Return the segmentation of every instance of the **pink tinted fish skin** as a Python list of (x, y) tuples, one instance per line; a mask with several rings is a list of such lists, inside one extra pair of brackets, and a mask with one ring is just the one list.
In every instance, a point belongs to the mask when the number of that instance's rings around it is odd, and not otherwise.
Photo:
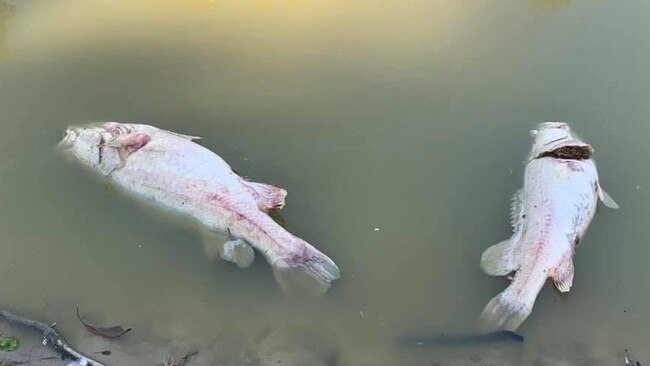
[(208, 230), (225, 233), (244, 240), (264, 255), (273, 268), (280, 284), (287, 292), (294, 292), (290, 279), (296, 274), (301, 274), (312, 280), (317, 295), (325, 292), (334, 280), (340, 278), (340, 271), (331, 259), (303, 240), (293, 235), (279, 225), (266, 214), (269, 210), (283, 208), (286, 191), (266, 184), (247, 181), (234, 172), (228, 164), (215, 153), (192, 141), (196, 138), (160, 129), (151, 125), (108, 122), (79, 127), (69, 127), (59, 146), (66, 152), (91, 169), (105, 176), (131, 193), (150, 200), (160, 205), (191, 217)]
[(481, 314), (481, 326), (487, 330), (504, 329), (514, 331), (521, 325), (531, 312), (537, 296), (547, 279), (551, 278), (560, 292), (568, 292), (572, 286), (574, 274), (573, 256), (576, 246), (584, 235), (596, 211), (598, 199), (604, 200), (604, 193), (601, 189), (595, 164), (590, 158), (593, 148), (572, 135), (568, 125), (561, 122), (545, 122), (532, 132), (535, 138), (524, 174), (524, 186), (514, 197), (512, 219), (514, 232), (511, 238), (489, 248), (483, 254), (480, 267), (489, 275), (504, 276), (514, 272), (514, 278), (506, 290), (492, 299)]

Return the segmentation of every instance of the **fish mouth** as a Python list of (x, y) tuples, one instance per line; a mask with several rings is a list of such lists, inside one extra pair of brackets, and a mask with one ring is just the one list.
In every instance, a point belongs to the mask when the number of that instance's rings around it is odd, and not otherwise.
[(102, 126), (98, 125), (87, 125), (81, 127), (71, 126), (67, 127), (65, 131), (63, 132), (61, 141), (58, 143), (58, 147), (63, 148), (71, 149), (77, 142), (77, 141), (81, 139), (87, 142), (91, 142), (88, 138), (92, 132), (97, 135), (97, 143), (99, 144), (103, 137), (106, 131)]
[(60, 148), (64, 148), (68, 149), (72, 147), (79, 136), (80, 134), (81, 129), (79, 128), (73, 127), (71, 126), (67, 128), (66, 129), (63, 133), (61, 141), (56, 145)]

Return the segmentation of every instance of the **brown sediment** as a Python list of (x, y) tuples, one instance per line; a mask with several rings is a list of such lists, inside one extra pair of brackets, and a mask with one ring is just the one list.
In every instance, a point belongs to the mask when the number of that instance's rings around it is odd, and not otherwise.
[(540, 154), (537, 158), (551, 157), (560, 159), (579, 160), (585, 160), (590, 159), (593, 152), (593, 149), (589, 146), (574, 146), (565, 146), (551, 151), (547, 151)]

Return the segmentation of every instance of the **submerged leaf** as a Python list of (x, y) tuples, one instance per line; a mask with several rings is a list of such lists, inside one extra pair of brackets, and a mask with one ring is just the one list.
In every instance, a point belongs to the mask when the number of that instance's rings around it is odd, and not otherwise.
[(0, 349), (4, 351), (10, 352), (15, 351), (18, 347), (18, 340), (14, 338), (8, 338), (0, 340)]
[(110, 338), (116, 338), (120, 337), (128, 332), (132, 330), (132, 328), (124, 328), (120, 325), (109, 327), (96, 327), (88, 323), (82, 319), (79, 313), (79, 306), (77, 305), (76, 311), (77, 317), (82, 324), (92, 333), (103, 337)]

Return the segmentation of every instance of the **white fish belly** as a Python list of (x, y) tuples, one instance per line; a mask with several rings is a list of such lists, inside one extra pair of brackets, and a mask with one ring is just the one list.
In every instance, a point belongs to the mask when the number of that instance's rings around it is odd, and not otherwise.
[(228, 205), (236, 205), (241, 209), (256, 209), (256, 203), (242, 185), (240, 179), (220, 157), (208, 150), (186, 139), (157, 130), (153, 135), (150, 143), (129, 157), (125, 165), (111, 174), (110, 178), (129, 191), (154, 201), (173, 210), (190, 216), (209, 228), (225, 231), (231, 219), (233, 208)]
[(520, 268), (520, 272), (535, 271), (550, 271), (567, 255), (572, 255), (574, 246), (584, 234), (595, 212), (597, 204), (597, 195), (596, 188), (597, 176), (595, 166), (591, 160), (584, 161), (544, 158), (531, 161), (527, 166), (524, 190), (524, 231), (521, 245), (523, 258)]

